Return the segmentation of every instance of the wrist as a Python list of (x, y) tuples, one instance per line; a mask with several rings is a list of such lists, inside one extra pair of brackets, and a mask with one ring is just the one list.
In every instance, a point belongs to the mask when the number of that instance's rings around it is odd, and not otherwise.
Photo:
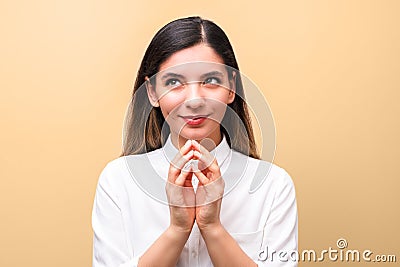
[(222, 224), (218, 221), (218, 222), (211, 224), (209, 224), (203, 227), (199, 228), (200, 232), (204, 239), (213, 238), (218, 238), (223, 234), (225, 230)]
[(192, 228), (184, 228), (173, 225), (170, 225), (167, 230), (168, 233), (171, 233), (172, 236), (179, 237), (188, 237), (190, 235)]

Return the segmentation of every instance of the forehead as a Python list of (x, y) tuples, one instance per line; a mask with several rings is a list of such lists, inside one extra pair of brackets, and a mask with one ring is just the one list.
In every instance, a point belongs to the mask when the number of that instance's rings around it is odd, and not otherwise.
[(194, 62), (206, 62), (222, 64), (224, 63), (222, 58), (210, 47), (204, 44), (199, 44), (189, 48), (183, 49), (174, 53), (164, 62), (160, 66), (159, 70), (160, 72), (167, 69), (177, 65)]

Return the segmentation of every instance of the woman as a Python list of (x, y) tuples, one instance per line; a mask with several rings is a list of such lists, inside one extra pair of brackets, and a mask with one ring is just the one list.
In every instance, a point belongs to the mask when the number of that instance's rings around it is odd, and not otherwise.
[[(133, 97), (127, 113), (123, 151), (121, 157), (108, 163), (100, 175), (93, 209), (92, 220), (94, 232), (94, 245), (93, 266), (296, 266), (295, 262), (282, 258), (280, 252), (286, 253), (286, 257), (297, 250), (297, 212), (293, 182), (288, 174), (276, 165), (260, 160), (257, 152), (239, 70), (230, 42), (222, 29), (210, 21), (195, 16), (171, 21), (156, 34), (148, 47), (141, 64), (133, 90)], [(249, 194), (249, 188), (260, 166), (267, 166), (268, 175), (255, 192)]]

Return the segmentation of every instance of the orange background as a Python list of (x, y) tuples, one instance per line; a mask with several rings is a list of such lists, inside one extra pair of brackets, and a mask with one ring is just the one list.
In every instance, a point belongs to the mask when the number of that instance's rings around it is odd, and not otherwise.
[[(350, 249), (370, 249), (376, 254), (396, 254), (400, 262), (399, 168), (400, 150), (399, 100), (400, 96), (400, 1), (369, 1), (265, 1), (261, 3), (207, 0), (194, 2), (148, 1), (13, 1), (1, 0), (0, 5), (0, 86), (1, 90), (0, 107), (1, 136), (0, 199), (0, 266), (82, 267), (91, 265), (92, 247), (91, 210), (98, 176), (107, 162), (117, 157), (121, 148), (122, 123), (140, 61), (147, 46), (155, 32), (166, 23), (176, 18), (191, 15), (200, 15), (215, 21), (226, 31), (234, 47), (242, 72), (252, 79), (266, 95), (276, 121), (277, 145), (275, 163), (285, 168), (291, 175), (296, 185), (299, 216), (299, 250), (336, 248), (336, 239), (346, 237)], [(324, 262), (321, 266), (339, 266), (346, 264)]]

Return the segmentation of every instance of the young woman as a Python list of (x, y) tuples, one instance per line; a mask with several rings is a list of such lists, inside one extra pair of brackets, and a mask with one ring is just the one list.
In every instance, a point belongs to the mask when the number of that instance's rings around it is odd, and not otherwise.
[[(196, 17), (189, 17), (170, 22), (156, 34), (148, 47), (141, 64), (134, 87), (132, 100), (127, 112), (123, 151), (121, 157), (109, 162), (101, 173), (97, 187), (92, 216), (94, 239), (93, 266), (120, 267), (125, 266), (296, 266), (289, 256), (297, 251), (297, 210), (293, 183), (286, 171), (276, 165), (260, 160), (257, 153), (249, 114), (244, 96), (242, 81), (232, 47), (225, 33), (213, 22)], [(255, 191), (249, 191), (252, 182), (260, 170), (264, 170), (266, 178)]]

